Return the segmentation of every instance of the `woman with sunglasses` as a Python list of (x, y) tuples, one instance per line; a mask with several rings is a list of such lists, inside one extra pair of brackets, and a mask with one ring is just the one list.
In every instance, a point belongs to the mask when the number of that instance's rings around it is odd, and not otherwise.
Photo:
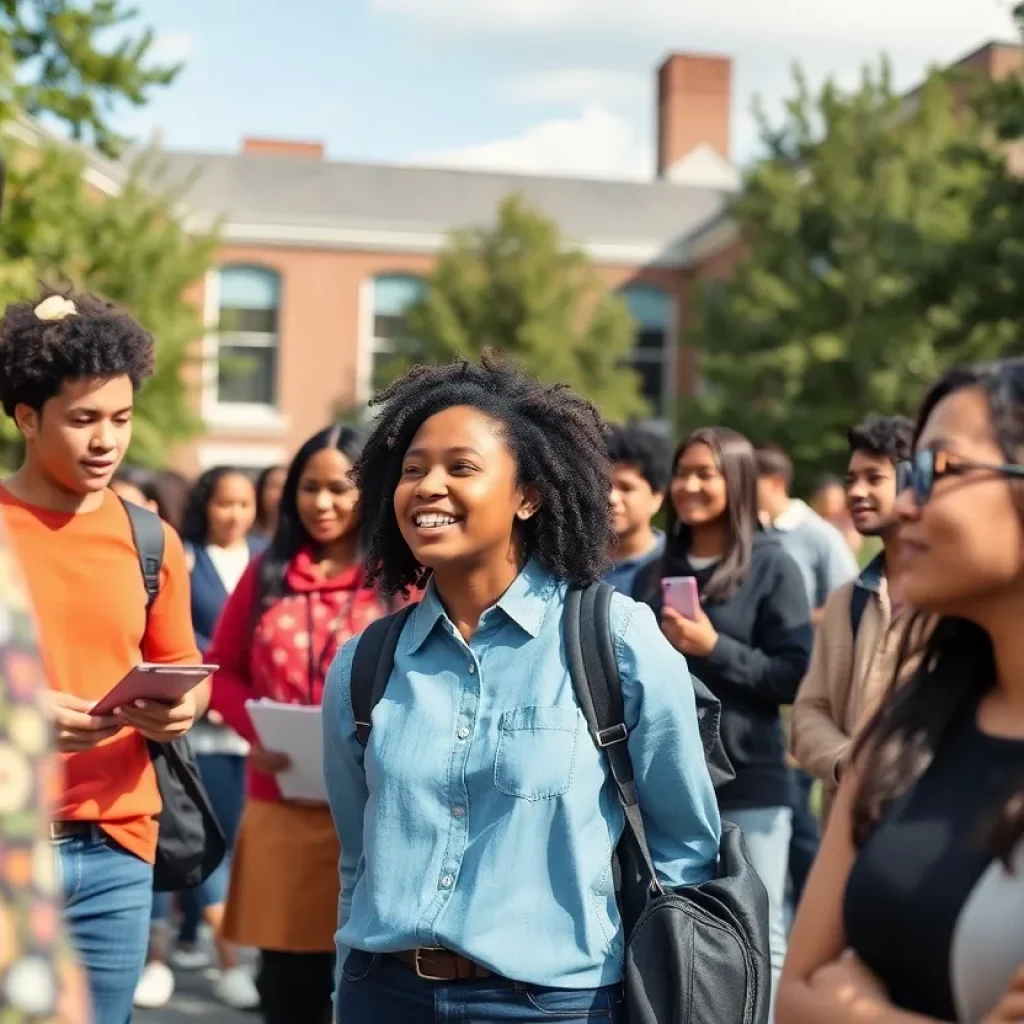
[(898, 504), (898, 554), (892, 570), (894, 587), (911, 607), (939, 617), (915, 674), (893, 690), (857, 741), (795, 923), (779, 995), (779, 1024), (953, 1021), (992, 1024), (1024, 1018), (1024, 722), (1024, 359), (953, 370), (928, 394), (918, 422), (913, 461), (904, 471)]

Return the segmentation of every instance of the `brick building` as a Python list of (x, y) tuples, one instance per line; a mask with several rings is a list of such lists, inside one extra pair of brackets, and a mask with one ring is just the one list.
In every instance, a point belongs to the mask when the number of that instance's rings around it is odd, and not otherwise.
[[(655, 412), (667, 418), (676, 399), (696, 386), (693, 357), (678, 343), (696, 281), (727, 275), (743, 251), (725, 207), (740, 178), (729, 156), (732, 66), (729, 58), (673, 53), (657, 71), (657, 167), (651, 182), (632, 183), (328, 161), (320, 143), (247, 138), (236, 154), (167, 153), (171, 176), (193, 181), (187, 198), (189, 222), (200, 228), (217, 222), (222, 242), (216, 265), (196, 287), (208, 330), (198, 346), (202, 357), (197, 390), (207, 434), (178, 455), (181, 468), (191, 471), (220, 463), (256, 468), (285, 460), (303, 438), (325, 424), (336, 409), (361, 405), (372, 393), (375, 361), (386, 354), (403, 316), (454, 228), (492, 222), (502, 199), (514, 192), (555, 220), (566, 237), (586, 251), (610, 287), (621, 291), (638, 323), (633, 360)], [(996, 77), (1021, 71), (1024, 49), (991, 43), (959, 62)], [(97, 189), (116, 190), (122, 170), (103, 161), (90, 160), (89, 180)]]
[(677, 395), (693, 386), (693, 365), (677, 344), (699, 255), (691, 238), (719, 216), (739, 177), (729, 160), (731, 62), (725, 58), (676, 54), (658, 70), (658, 168), (650, 184), (331, 162), (317, 143), (247, 138), (236, 154), (167, 153), (171, 175), (195, 178), (187, 199), (195, 226), (218, 222), (222, 245), (216, 265), (202, 284), (201, 300), (208, 331), (202, 342), (203, 370), (199, 394), (208, 433), (181, 457), (183, 468), (194, 469), (218, 463), (258, 466), (280, 461), (339, 407), (361, 405), (372, 392), (375, 361), (381, 357), (453, 228), (492, 222), (501, 201), (513, 192), (557, 221), (564, 234), (588, 253), (610, 287), (621, 289), (639, 325), (634, 360), (654, 409), (666, 414)]

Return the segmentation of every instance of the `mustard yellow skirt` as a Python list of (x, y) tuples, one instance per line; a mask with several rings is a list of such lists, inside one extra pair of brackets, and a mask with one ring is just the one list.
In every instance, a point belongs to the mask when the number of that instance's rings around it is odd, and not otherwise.
[(235, 845), (223, 930), (224, 938), (241, 946), (283, 952), (333, 952), (336, 926), (340, 887), (338, 869), (340, 848), (329, 809), (248, 799), (246, 804)]

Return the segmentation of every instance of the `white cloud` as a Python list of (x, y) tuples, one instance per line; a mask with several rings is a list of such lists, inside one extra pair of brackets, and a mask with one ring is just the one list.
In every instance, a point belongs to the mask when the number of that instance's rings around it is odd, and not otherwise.
[(195, 41), (193, 36), (186, 32), (177, 32), (157, 36), (153, 42), (148, 55), (151, 62), (161, 64), (174, 64), (186, 61), (193, 53), (195, 49)]
[(867, 40), (877, 43), (911, 35), (924, 40), (967, 34), (968, 39), (980, 32), (1007, 33), (1012, 0), (912, 0), (786, 0), (717, 0), (713, 4), (694, 0), (486, 0), (371, 0), (371, 10), (410, 17), (447, 35), (517, 31), (549, 33), (565, 30), (612, 31), (632, 34), (673, 33), (676, 39), (708, 32), (759, 37), (763, 40), (830, 39), (846, 41)]
[(651, 92), (652, 77), (646, 73), (582, 68), (569, 68), (514, 75), (504, 80), (497, 89), (501, 97), (518, 102), (533, 104), (558, 104), (579, 106), (590, 102), (612, 106), (643, 100)]
[(538, 173), (616, 179), (649, 179), (652, 172), (652, 155), (641, 142), (632, 123), (596, 103), (584, 107), (578, 118), (546, 120), (518, 136), (489, 141), (452, 150), (414, 154), (407, 162), (423, 165), (528, 173)]

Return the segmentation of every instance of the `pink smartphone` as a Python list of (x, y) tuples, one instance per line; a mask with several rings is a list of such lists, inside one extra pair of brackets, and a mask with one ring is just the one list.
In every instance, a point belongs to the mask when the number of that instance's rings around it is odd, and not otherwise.
[(698, 584), (695, 577), (667, 577), (662, 579), (663, 602), (665, 606), (672, 609), (685, 618), (693, 620), (697, 618), (700, 607)]
[(102, 698), (97, 703), (90, 713), (96, 716), (110, 716), (116, 707), (130, 704), (137, 700), (143, 699), (171, 705), (176, 704), (192, 689), (217, 670), (219, 666), (210, 664), (190, 665), (174, 665), (150, 663), (141, 663), (134, 668)]

